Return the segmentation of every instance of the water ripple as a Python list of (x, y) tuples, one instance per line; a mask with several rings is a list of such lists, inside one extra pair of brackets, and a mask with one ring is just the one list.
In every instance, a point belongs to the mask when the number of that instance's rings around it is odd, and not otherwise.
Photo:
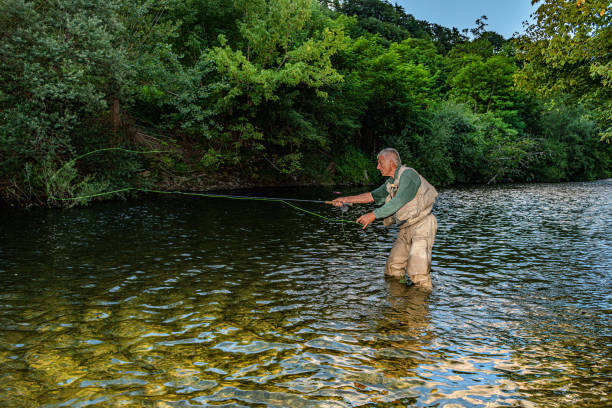
[[(399, 282), (381, 277), (395, 231), (376, 224), (367, 230), (325, 222), (273, 203), (170, 199), (137, 204), (113, 203), (63, 211), (33, 211), (2, 218), (0, 231), (0, 406), (121, 406), (197, 407), (214, 405), (231, 407), (482, 406), (605, 406), (610, 404), (611, 273), (612, 267), (612, 184), (603, 183), (571, 183), (555, 185), (519, 185), (449, 189), (442, 191), (435, 210), (439, 223), (432, 268), (435, 291), (430, 297)], [(301, 191), (295, 196), (327, 199), (329, 191)], [(344, 217), (356, 218), (365, 208), (352, 207)], [(338, 216), (333, 208), (311, 208)], [(287, 190), (269, 195), (292, 194)]]

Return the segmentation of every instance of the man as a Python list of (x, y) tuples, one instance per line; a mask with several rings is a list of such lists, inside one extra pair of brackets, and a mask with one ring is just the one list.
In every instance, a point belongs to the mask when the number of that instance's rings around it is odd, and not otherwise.
[(402, 166), (399, 154), (396, 149), (386, 148), (377, 155), (378, 163), (377, 168), (384, 177), (390, 177), (383, 185), (372, 191), (356, 195), (336, 198), (332, 203), (336, 206), (341, 206), (345, 203), (369, 203), (374, 202), (381, 207), (373, 211), (365, 214), (358, 218), (357, 222), (363, 225), (363, 230), (376, 219), (383, 219), (386, 226), (397, 224), (400, 228), (397, 238), (386, 262), (385, 275), (401, 278), (407, 274), (414, 285), (428, 292), (432, 291), (432, 284), (430, 276), (432, 249), (437, 229), (437, 220), (431, 212), (438, 193), (422, 176), (413, 169), (406, 166)]

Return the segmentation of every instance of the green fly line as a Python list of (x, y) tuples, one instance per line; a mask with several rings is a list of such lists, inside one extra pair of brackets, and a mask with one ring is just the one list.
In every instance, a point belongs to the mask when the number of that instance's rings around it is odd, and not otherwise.
[[(57, 201), (74, 201), (84, 199), (88, 199), (131, 191), (137, 191), (147, 193), (151, 193), (171, 195), (180, 195), (210, 198), (221, 198), (239, 200), (261, 201), (282, 203), (292, 208), (302, 212), (319, 218), (329, 222), (342, 223), (353, 223), (355, 222), (341, 218), (333, 218), (324, 216), (313, 211), (308, 210), (289, 202), (289, 199), (266, 197), (235, 196), (231, 195), (177, 191), (167, 191), (136, 187), (125, 187), (118, 189), (73, 197), (62, 198), (53, 196), (49, 192), (49, 197)], [(112, 147), (94, 150), (78, 156), (67, 162), (51, 176), (47, 184), (47, 191), (50, 192), (49, 184), (53, 181), (58, 174), (70, 165), (83, 158), (100, 152), (111, 151), (120, 151), (128, 153), (141, 154), (170, 153), (170, 152), (162, 150), (139, 151), (116, 147)], [(297, 200), (301, 201), (324, 202), (316, 200)]]

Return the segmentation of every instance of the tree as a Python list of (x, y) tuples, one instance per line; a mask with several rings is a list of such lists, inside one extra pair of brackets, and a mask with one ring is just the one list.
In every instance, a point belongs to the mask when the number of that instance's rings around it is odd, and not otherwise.
[(44, 191), (52, 174), (62, 160), (74, 153), (75, 147), (73, 137), (77, 129), (84, 123), (107, 112), (114, 102), (127, 93), (133, 78), (128, 62), (126, 47), (121, 44), (120, 38), (125, 29), (116, 14), (121, 2), (110, 0), (75, 1), (71, 0), (44, 1), (0, 0), (0, 26), (4, 27), (0, 39), (0, 174), (10, 179), (16, 190), (11, 193), (31, 201), (44, 200)]
[(463, 36), (455, 26), (451, 29), (437, 24), (430, 24), (429, 27), (430, 35), (432, 39), (436, 44), (440, 52), (444, 54), (448, 53), (452, 49), (459, 44), (463, 43), (467, 41), (467, 37), (464, 35)]
[(235, 0), (165, 0), (161, 2), (154, 2), (165, 5), (165, 12), (158, 19), (165, 22), (171, 22), (178, 26), (176, 35), (169, 39), (174, 51), (181, 56), (181, 62), (192, 67), (196, 63), (201, 53), (215, 46), (219, 46), (218, 35), (222, 35), (232, 43), (236, 43), (240, 35), (237, 24), (240, 20), (241, 14)]
[(575, 104), (568, 106), (558, 100), (541, 115), (540, 122), (542, 129), (542, 137), (537, 140), (538, 145), (537, 150), (542, 153), (538, 155), (531, 170), (540, 181), (592, 180), (602, 178), (608, 178), (612, 176), (612, 144), (600, 143), (597, 133), (597, 128), (593, 121), (587, 118), (583, 107)]
[(525, 35), (518, 39), (519, 52), (517, 56), (525, 62), (517, 77), (518, 85), (546, 96), (562, 94), (571, 95), (576, 102), (580, 102), (589, 107), (594, 114), (602, 133), (602, 139), (608, 139), (612, 134), (612, 9), (608, 0), (532, 0), (532, 4), (541, 3), (535, 14), (536, 21), (527, 27)]
[(382, 142), (405, 133), (413, 134), (421, 131), (424, 126), (424, 119), (427, 109), (432, 105), (440, 61), (435, 53), (435, 47), (430, 43), (424, 44), (416, 40), (409, 39), (399, 44), (394, 43), (387, 49), (373, 45), (374, 41), (362, 40), (355, 42), (354, 56), (356, 63), (348, 65), (354, 70), (349, 77), (357, 78), (361, 88), (361, 93), (366, 96), (365, 109), (362, 114), (361, 143), (360, 147), (369, 152), (376, 150)]
[(416, 38), (427, 38), (430, 34), (429, 25), (426, 21), (418, 20), (412, 15), (405, 12), (403, 8), (397, 4), (393, 5), (387, 0), (347, 0), (330, 5), (332, 8), (348, 16), (357, 16), (361, 31), (357, 32), (357, 37), (367, 32), (375, 34), (379, 34), (388, 41), (399, 42), (409, 37)]
[(220, 127), (220, 131), (206, 136), (222, 142), (223, 155), (233, 161), (243, 158), (258, 158), (266, 147), (274, 147), (279, 151), (271, 152), (273, 164), (284, 172), (292, 172), (300, 168), (301, 147), (306, 144), (322, 146), (326, 143), (325, 136), (315, 130), (300, 107), (300, 95), (323, 99), (328, 96), (325, 89), (341, 81), (343, 77), (332, 67), (331, 58), (343, 45), (344, 33), (341, 26), (322, 14), (319, 4), (313, 0), (242, 0), (236, 3), (242, 14), (238, 25), (242, 40), (232, 44), (221, 35), (220, 46), (214, 48), (207, 54), (215, 63), (218, 74), (219, 86), (224, 88), (216, 101), (220, 113), (214, 120)]
[(530, 115), (532, 114), (530, 105), (533, 97), (521, 90), (514, 87), (513, 82), (513, 76), (517, 69), (514, 58), (497, 54), (485, 60), (475, 55), (470, 58), (463, 58), (465, 63), (449, 75), (448, 83), (450, 87), (449, 96), (453, 100), (467, 104), (477, 113), (483, 113), (492, 112), (518, 131), (524, 131)]
[(521, 135), (513, 128), (491, 112), (480, 114), (474, 113), (467, 106), (450, 101), (439, 104), (434, 111), (432, 121), (436, 124), (432, 129), (432, 139), (442, 142), (442, 146), (435, 149), (437, 153), (443, 148), (447, 150), (447, 154), (438, 159), (437, 167), (441, 165), (449, 167), (452, 162), (452, 172), (457, 182), (465, 183), (519, 180), (523, 179), (533, 155), (534, 144), (532, 140)]

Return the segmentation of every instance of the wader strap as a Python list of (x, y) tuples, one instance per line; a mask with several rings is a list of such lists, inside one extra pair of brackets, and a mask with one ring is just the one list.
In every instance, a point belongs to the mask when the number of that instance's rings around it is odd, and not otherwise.
[(408, 167), (403, 165), (402, 165), (398, 171), (398, 175), (396, 179), (394, 179), (394, 182), (389, 184), (389, 190), (388, 192), (392, 199), (393, 198), (394, 198), (396, 194), (399, 187), (400, 178), (404, 171), (408, 169)]

